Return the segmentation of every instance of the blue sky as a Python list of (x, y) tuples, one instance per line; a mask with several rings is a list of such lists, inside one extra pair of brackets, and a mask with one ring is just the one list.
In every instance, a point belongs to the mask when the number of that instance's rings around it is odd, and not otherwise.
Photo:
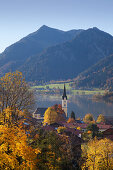
[(19, 40), (30, 33), (34, 32), (38, 29), (43, 25), (45, 25), (63, 30), (78, 29), (82, 28), (85, 29), (92, 27), (98, 27), (98, 28), (107, 32), (113, 35), (113, 0), (0, 0), (0, 52), (2, 52), (6, 47)]

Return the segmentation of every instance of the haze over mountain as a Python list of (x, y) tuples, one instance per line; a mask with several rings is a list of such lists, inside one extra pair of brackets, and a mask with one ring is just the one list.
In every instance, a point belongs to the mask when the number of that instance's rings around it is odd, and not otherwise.
[(28, 82), (29, 81), (41, 81), (60, 80), (64, 80), (71, 79), (75, 78), (79, 74), (95, 64), (107, 56), (113, 54), (113, 37), (109, 34), (102, 31), (97, 28), (91, 28), (87, 30), (72, 30), (67, 32), (47, 27), (48, 26), (42, 26), (39, 30), (33, 33), (22, 39), (18, 42), (7, 48), (0, 56), (0, 69), (1, 75), (11, 70), (12, 71), (19, 70), (23, 72)]
[(48, 47), (68, 41), (74, 38), (77, 34), (81, 32), (83, 30), (79, 30), (63, 31), (57, 29), (51, 28), (47, 26), (43, 25), (39, 30), (35, 32), (30, 34), (22, 39), (16, 43), (15, 43), (7, 48), (6, 49), (3, 53), (0, 54), (0, 70), (1, 74), (3, 74), (9, 71), (14, 71), (20, 67), (28, 58), (34, 55), (38, 54), (42, 51)]
[(96, 64), (92, 66), (92, 67), (87, 70), (83, 72), (76, 78), (75, 83), (76, 87), (86, 87), (84, 88), (91, 87), (99, 87), (103, 88), (102, 87), (110, 89), (111, 87), (113, 90), (113, 54), (101, 60)]

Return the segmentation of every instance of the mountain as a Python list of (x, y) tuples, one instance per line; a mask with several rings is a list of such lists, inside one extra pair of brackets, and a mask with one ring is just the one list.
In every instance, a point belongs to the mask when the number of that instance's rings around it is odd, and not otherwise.
[(9, 71), (19, 70), (23, 72), (25, 76), (27, 81), (33, 81), (40, 82), (54, 80), (63, 80), (72, 79), (78, 76), (82, 72), (83, 72), (95, 64), (103, 59), (107, 56), (113, 54), (113, 36), (96, 28), (90, 28), (86, 30), (79, 30), (63, 31), (51, 28), (44, 25), (37, 31), (25, 37), (16, 43), (8, 47), (0, 56), (0, 71), (1, 75)]
[(0, 73), (3, 74), (9, 71), (14, 71), (17, 69), (26, 62), (29, 58), (30, 57), (34, 55), (37, 55), (45, 49), (51, 46), (53, 46), (57, 44), (63, 43), (72, 39), (77, 35), (83, 30), (79, 30), (63, 31), (51, 28), (47, 26), (43, 25), (39, 30), (23, 38), (19, 41), (15, 43), (7, 48), (6, 48), (4, 52), (0, 54)]
[(59, 45), (54, 46), (47, 49), (40, 54), (32, 57), (27, 60), (27, 61), (20, 69), (25, 75), (28, 81), (39, 81), (61, 80), (72, 79), (82, 72), (84, 71), (105, 57), (111, 54), (113, 54), (113, 37), (107, 33), (104, 32), (96, 28), (91, 28), (87, 30), (85, 30), (80, 33), (72, 40)]
[(95, 87), (99, 88), (97, 87), (102, 87), (110, 89), (113, 89), (113, 54), (109, 56), (104, 58), (105, 59), (100, 60), (97, 64), (94, 65), (90, 68), (82, 73), (76, 78), (75, 83), (76, 87)]

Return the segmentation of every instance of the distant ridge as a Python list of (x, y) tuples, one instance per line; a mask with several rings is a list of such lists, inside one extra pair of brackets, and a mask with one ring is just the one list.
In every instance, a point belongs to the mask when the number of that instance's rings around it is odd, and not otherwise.
[(20, 68), (26, 76), (27, 80), (32, 81), (39, 81), (62, 80), (72, 79), (75, 78), (80, 73), (84, 71), (90, 67), (95, 64), (100, 60), (109, 55), (113, 53), (113, 37), (110, 35), (96, 28), (90, 28), (92, 29), (85, 30), (80, 33), (72, 40), (49, 48), (44, 51), (40, 54), (34, 56), (29, 60)]
[(113, 54), (113, 37), (109, 34), (96, 28), (96, 27), (85, 30), (75, 30), (65, 31), (59, 30), (43, 25), (40, 29), (33, 33), (25, 37), (16, 43), (8, 47), (4, 52), (0, 54), (0, 74), (2, 75), (7, 72), (12, 71), (19, 70), (23, 72), (27, 80), (28, 81), (37, 82), (37, 83), (50, 81), (51, 80), (63, 80), (72, 79), (76, 77), (86, 70), (93, 66), (106, 57)]
[(79, 33), (83, 30), (77, 30), (67, 31), (67, 32), (51, 28), (47, 26), (43, 25), (40, 29), (35, 32), (30, 34), (19, 41), (6, 48), (4, 52), (0, 54), (0, 73), (3, 74), (11, 70), (11, 71), (15, 71), (17, 69), (26, 62), (26, 61), (30, 59), (28, 58), (34, 55), (37, 55), (44, 50), (49, 47), (58, 44), (71, 40)]

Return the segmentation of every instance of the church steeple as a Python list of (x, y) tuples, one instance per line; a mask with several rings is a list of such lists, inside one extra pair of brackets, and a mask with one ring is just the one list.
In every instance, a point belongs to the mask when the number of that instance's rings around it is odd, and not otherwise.
[(62, 108), (64, 111), (66, 115), (67, 118), (67, 101), (66, 88), (64, 83), (64, 89), (62, 99)]
[(64, 90), (62, 98), (64, 101), (64, 98), (67, 100), (66, 90), (65, 85), (64, 83)]

